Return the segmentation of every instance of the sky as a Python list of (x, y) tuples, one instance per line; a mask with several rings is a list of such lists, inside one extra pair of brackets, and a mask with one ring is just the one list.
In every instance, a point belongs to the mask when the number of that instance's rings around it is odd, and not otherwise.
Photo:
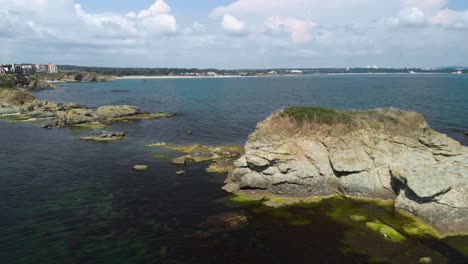
[(468, 1), (462, 0), (230, 0), (0, 0), (0, 63), (50, 63), (92, 66), (127, 67), (186, 67), (231, 69), (250, 68), (303, 68), (332, 67), (416, 67), (467, 66), (468, 50)]

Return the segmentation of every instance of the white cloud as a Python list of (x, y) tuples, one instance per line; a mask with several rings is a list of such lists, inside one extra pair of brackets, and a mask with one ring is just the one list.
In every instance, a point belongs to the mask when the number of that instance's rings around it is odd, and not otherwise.
[(235, 35), (242, 35), (246, 33), (246, 26), (244, 22), (231, 15), (227, 14), (223, 16), (222, 25), (223, 28), (227, 33)]
[(293, 18), (274, 16), (275, 17), (270, 17), (264, 22), (269, 32), (271, 32), (275, 34), (280, 33), (286, 33), (290, 34), (292, 40), (296, 43), (306, 43), (312, 40), (311, 30), (316, 26), (316, 23), (309, 21), (302, 20)]
[(163, 14), (159, 15), (146, 17), (140, 22), (148, 31), (146, 32), (162, 33), (171, 34), (176, 32), (177, 30), (177, 23), (175, 17), (171, 15), (167, 14)]
[(400, 11), (399, 16), (400, 20), (404, 23), (410, 25), (423, 25), (425, 22), (425, 16), (423, 12), (419, 9), (415, 7), (411, 7), (413, 8), (407, 8)]
[(424, 12), (431, 13), (436, 11), (439, 10), (444, 7), (448, 5), (448, 0), (403, 0), (402, 3), (403, 1), (404, 8), (416, 8)]
[(468, 28), (468, 11), (456, 11), (448, 9), (443, 9), (438, 12), (435, 16), (431, 18), (430, 22), (434, 25), (437, 25), (446, 27), (450, 28), (463, 29)]
[(146, 10), (143, 10), (138, 13), (137, 17), (141, 18), (143, 17), (154, 16), (162, 14), (166, 14), (170, 13), (171, 9), (169, 5), (163, 0), (156, 0), (156, 2)]
[(384, 18), (384, 22), (389, 25), (394, 26), (421, 26), (425, 25), (426, 21), (426, 17), (424, 13), (418, 8), (414, 7), (410, 7), (408, 8), (402, 9), (397, 16)]

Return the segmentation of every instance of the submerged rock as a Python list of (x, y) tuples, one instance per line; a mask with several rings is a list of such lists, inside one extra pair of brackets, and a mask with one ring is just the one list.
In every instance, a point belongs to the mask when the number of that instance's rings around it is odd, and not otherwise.
[(419, 259), (419, 263), (424, 264), (428, 264), (432, 263), (432, 258), (428, 257), (423, 257)]
[(97, 141), (103, 141), (105, 142), (123, 140), (127, 133), (125, 132), (100, 132), (102, 133), (93, 134), (83, 137), (79, 138), (82, 140)]
[(466, 131), (463, 131), (463, 134), (467, 136), (468, 136), (468, 130), (464, 130)]
[(224, 213), (207, 218), (207, 219), (198, 226), (204, 230), (195, 232), (193, 236), (196, 238), (206, 238), (211, 236), (217, 233), (224, 233), (237, 231), (247, 226), (248, 224), (248, 220), (246, 216), (240, 213), (234, 212), (227, 212), (229, 213)]
[(138, 171), (145, 171), (149, 169), (149, 166), (145, 165), (135, 165), (133, 168), (133, 170)]
[(234, 169), (229, 174), (224, 189), (230, 192), (249, 192), (261, 190), (274, 196), (279, 195), (295, 198), (308, 197), (326, 197), (338, 194), (346, 197), (379, 199), (395, 201), (395, 208), (419, 218), (431, 225), (443, 236), (468, 233), (468, 148), (461, 146), (458, 142), (430, 129), (422, 116), (416, 113), (387, 109), (367, 111), (349, 111), (343, 112), (331, 109), (313, 108), (291, 108), (276, 113), (260, 124), (245, 145), (245, 154), (234, 163)]

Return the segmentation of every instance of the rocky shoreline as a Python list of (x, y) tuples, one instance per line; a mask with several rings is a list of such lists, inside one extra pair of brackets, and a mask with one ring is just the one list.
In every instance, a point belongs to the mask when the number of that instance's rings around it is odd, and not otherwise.
[(292, 203), (296, 201), (311, 202), (337, 195), (349, 198), (359, 198), (391, 201), (396, 209), (416, 217), (436, 229), (440, 236), (450, 236), (468, 233), (468, 149), (444, 135), (431, 130), (420, 114), (391, 109), (341, 112), (336, 110), (316, 108), (291, 108), (275, 113), (266, 120), (260, 123), (245, 145), (245, 154), (234, 163), (235, 169), (230, 172), (223, 190), (247, 197), (270, 200), (270, 204), (276, 205)]

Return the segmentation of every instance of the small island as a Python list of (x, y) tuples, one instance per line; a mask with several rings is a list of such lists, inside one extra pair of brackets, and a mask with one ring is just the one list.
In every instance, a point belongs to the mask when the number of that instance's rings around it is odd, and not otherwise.
[(316, 107), (293, 107), (276, 112), (258, 125), (256, 130), (250, 137), (245, 146), (245, 154), (234, 163), (235, 168), (228, 176), (224, 190), (239, 195), (240, 199), (254, 199), (265, 200), (267, 205), (279, 206), (296, 202), (318, 201), (322, 199), (337, 196), (349, 198), (378, 200), (390, 202), (400, 212), (417, 217), (436, 230), (437, 236), (443, 237), (468, 233), (468, 149), (452, 139), (431, 129), (420, 114), (392, 109), (383, 109), (364, 111), (345, 111)]

